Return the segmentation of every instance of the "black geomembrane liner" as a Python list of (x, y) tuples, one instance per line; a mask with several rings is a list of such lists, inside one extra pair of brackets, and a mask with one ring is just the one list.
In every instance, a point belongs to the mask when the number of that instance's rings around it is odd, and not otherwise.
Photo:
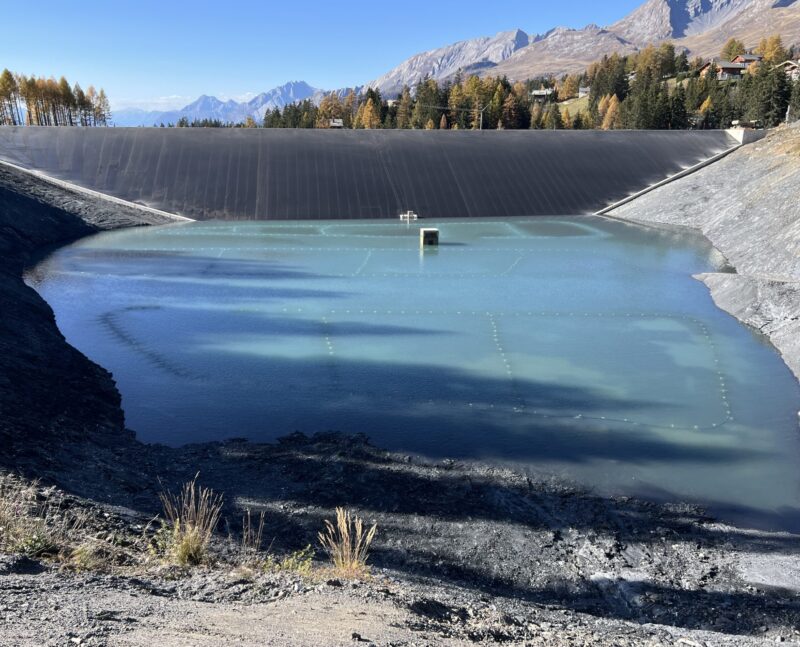
[(593, 212), (735, 145), (735, 141), (723, 131), (360, 131), (256, 129), (0, 127), (0, 158), (88, 188), (198, 220), (223, 220), (396, 218), (402, 211), (413, 210), (423, 218), (573, 215)]

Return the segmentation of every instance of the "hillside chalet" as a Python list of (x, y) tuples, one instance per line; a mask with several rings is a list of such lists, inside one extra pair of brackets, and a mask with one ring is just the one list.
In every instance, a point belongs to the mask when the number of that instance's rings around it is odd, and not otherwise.
[(800, 59), (798, 60), (788, 60), (776, 66), (777, 67), (782, 67), (784, 70), (790, 82), (796, 82), (800, 80)]
[(750, 64), (742, 62), (726, 62), (714, 59), (705, 64), (699, 71), (700, 76), (704, 78), (708, 75), (712, 68), (716, 69), (717, 78), (722, 81), (739, 79), (746, 71)]
[(749, 66), (751, 64), (760, 62), (763, 60), (762, 56), (755, 54), (740, 54), (735, 57), (731, 62), (736, 63), (742, 63)]

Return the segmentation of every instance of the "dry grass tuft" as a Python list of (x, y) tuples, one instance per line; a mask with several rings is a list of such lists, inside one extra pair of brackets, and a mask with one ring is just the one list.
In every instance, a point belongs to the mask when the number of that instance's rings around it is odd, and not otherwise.
[(63, 552), (60, 557), (62, 563), (61, 568), (67, 570), (79, 572), (103, 572), (108, 570), (114, 563), (114, 557), (106, 547), (101, 545), (100, 542), (93, 542), (88, 540), (74, 548)]
[(365, 532), (362, 519), (339, 507), (336, 511), (336, 526), (328, 520), (325, 521), (325, 530), (318, 534), (319, 540), (324, 549), (328, 552), (335, 571), (343, 577), (357, 577), (368, 573), (367, 563), (369, 549), (377, 530), (376, 523)]
[(170, 527), (164, 527), (157, 533), (154, 541), (156, 552), (164, 556), (171, 562), (181, 566), (200, 564), (207, 561), (209, 546), (215, 530), (219, 522), (224, 501), (222, 496), (210, 489), (201, 487), (197, 484), (198, 474), (193, 480), (185, 484), (178, 495), (166, 492), (160, 494), (164, 514)]
[(54, 497), (46, 495), (40, 497), (38, 485), (7, 474), (0, 474), (0, 550), (11, 553), (37, 557), (45, 555), (54, 555), (74, 542), (86, 520), (85, 515), (62, 509), (61, 502)]
[(248, 508), (242, 518), (242, 536), (239, 550), (240, 552), (239, 561), (241, 565), (253, 564), (259, 562), (263, 541), (263, 534), (265, 523), (265, 514), (262, 510), (257, 519), (252, 518), (251, 510)]

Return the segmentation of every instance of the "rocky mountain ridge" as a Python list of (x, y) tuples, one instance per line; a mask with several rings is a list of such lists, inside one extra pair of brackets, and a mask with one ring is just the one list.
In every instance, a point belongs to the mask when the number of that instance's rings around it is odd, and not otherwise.
[[(620, 20), (607, 27), (591, 24), (579, 29), (557, 27), (543, 34), (529, 37), (529, 43), (512, 49), (500, 50), (494, 59), (482, 53), (481, 46), (487, 39), (465, 41), (414, 56), (369, 84), (387, 94), (394, 94), (404, 83), (412, 86), (426, 75), (441, 81), (449, 79), (459, 70), (465, 73), (475, 72), (482, 75), (506, 76), (512, 81), (581, 71), (604, 54), (632, 52), (649, 44), (670, 40), (679, 48), (687, 49), (691, 55), (707, 57), (717, 55), (725, 41), (732, 36), (741, 38), (748, 47), (754, 47), (765, 34), (780, 33), (787, 45), (800, 42), (800, 2), (796, 0), (647, 0), (644, 4)], [(516, 32), (504, 32), (488, 40), (496, 41)]]

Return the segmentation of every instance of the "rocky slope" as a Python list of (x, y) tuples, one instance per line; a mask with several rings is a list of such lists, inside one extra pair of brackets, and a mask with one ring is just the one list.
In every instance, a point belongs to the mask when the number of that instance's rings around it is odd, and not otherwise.
[(611, 31), (592, 25), (579, 29), (556, 28), (496, 66), (483, 72), (489, 76), (504, 75), (513, 80), (522, 80), (543, 76), (553, 75), (558, 77), (565, 73), (581, 72), (604, 54), (618, 53), (623, 54), (635, 51), (636, 45)]
[(787, 46), (791, 44), (800, 45), (800, 2), (796, 0), (755, 0), (729, 19), (706, 30), (687, 32), (686, 36), (675, 41), (676, 46), (687, 48), (693, 56), (711, 57), (718, 56), (724, 44), (732, 35), (744, 42), (747, 47), (754, 47), (765, 35), (780, 34)]
[(410, 58), (380, 77), (367, 84), (368, 87), (378, 88), (383, 95), (394, 98), (406, 84), (412, 88), (427, 76), (441, 81), (452, 77), (461, 70), (466, 74), (477, 73), (486, 68), (492, 68), (529, 44), (533, 38), (520, 29), (498, 33), (493, 37), (486, 37), (462, 41), (440, 48), (418, 54)]
[(0, 164), (0, 332), (0, 464), (12, 462), (17, 455), (31, 453), (34, 447), (43, 448), (56, 441), (91, 438), (105, 444), (125, 433), (119, 395), (109, 374), (67, 344), (56, 327), (52, 311), (36, 292), (21, 281), (21, 271), (34, 254), (47, 247), (67, 242), (102, 229), (167, 221), (155, 215), (61, 189)]
[(644, 44), (701, 33), (716, 28), (752, 8), (762, 11), (769, 11), (775, 0), (649, 0), (626, 17), (610, 26), (609, 29), (628, 41), (639, 44)]
[(747, 324), (768, 336), (795, 374), (800, 378), (800, 213), (797, 200), (800, 189), (800, 122), (793, 126), (780, 128), (761, 141), (741, 148), (722, 160), (691, 175), (659, 188), (611, 212), (612, 216), (640, 222), (686, 226), (701, 230), (737, 269), (738, 274), (707, 274), (700, 277), (707, 283), (717, 304)]

